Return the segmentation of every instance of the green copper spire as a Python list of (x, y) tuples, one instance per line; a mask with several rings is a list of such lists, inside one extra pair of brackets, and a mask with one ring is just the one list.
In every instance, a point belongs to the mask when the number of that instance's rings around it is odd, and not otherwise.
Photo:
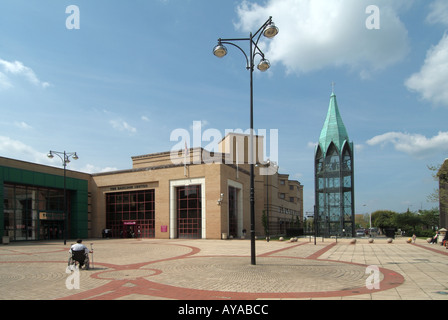
[(332, 92), (330, 99), (329, 107), (326, 119), (319, 138), (319, 145), (325, 155), (331, 142), (333, 142), (337, 148), (340, 153), (345, 140), (346, 142), (350, 141), (344, 124), (339, 111), (336, 99), (336, 95)]

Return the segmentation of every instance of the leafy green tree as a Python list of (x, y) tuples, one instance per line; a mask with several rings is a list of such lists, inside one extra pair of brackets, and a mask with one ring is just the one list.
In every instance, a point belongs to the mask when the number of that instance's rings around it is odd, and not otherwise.
[(436, 207), (429, 210), (421, 210), (420, 209), (419, 214), (421, 221), (422, 227), (424, 227), (427, 229), (432, 229), (438, 226), (439, 224), (439, 209)]
[(268, 227), (268, 219), (266, 213), (266, 212), (264, 209), (262, 212), (262, 223), (264, 230), (265, 235), (267, 235)]
[[(432, 175), (435, 181), (440, 181), (446, 185), (448, 182), (448, 169), (446, 166), (442, 167), (442, 166), (443, 165), (440, 164), (436, 165), (427, 165), (428, 169), (433, 172)], [(430, 202), (435, 202), (440, 204), (441, 206), (448, 207), (448, 193), (441, 191), (438, 186), (434, 191), (434, 192), (427, 196), (427, 201)]]
[(395, 219), (395, 217), (397, 214), (396, 212), (388, 210), (379, 210), (372, 213), (372, 225), (381, 229), (390, 228), (395, 228), (397, 227)]
[(412, 212), (408, 209), (407, 212), (400, 214), (395, 214), (393, 219), (394, 219), (396, 227), (400, 228), (404, 231), (411, 231), (415, 233), (417, 226), (421, 225), (422, 223), (421, 217), (416, 213)]

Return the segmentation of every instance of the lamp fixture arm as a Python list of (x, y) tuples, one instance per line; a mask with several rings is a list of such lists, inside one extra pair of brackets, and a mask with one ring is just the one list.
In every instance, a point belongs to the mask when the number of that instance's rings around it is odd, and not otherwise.
[[(278, 33), (278, 29), (272, 21), (272, 17), (270, 15), (269, 19), (253, 34), (251, 32), (248, 38), (228, 38), (224, 39), (220, 38), (218, 40), (218, 44), (213, 51), (214, 55), (220, 58), (224, 57), (227, 53), (226, 47), (222, 44), (228, 44), (233, 46), (239, 49), (244, 55), (246, 59), (246, 69), (252, 72), (254, 69), (254, 62), (256, 55), (261, 55), (261, 61), (258, 66), (259, 71), (265, 71), (269, 69), (270, 65), (269, 61), (265, 59), (265, 56), (263, 52), (259, 47), (258, 44), (262, 34), (268, 38), (272, 38)], [(250, 47), (249, 55), (239, 46), (233, 43), (237, 41), (249, 41)]]
[(65, 168), (66, 164), (70, 162), (69, 160), (72, 156), (76, 161), (78, 158), (77, 153), (75, 152), (70, 152), (70, 153), (65, 151), (63, 152), (54, 151), (50, 150), (48, 157), (52, 157), (51, 158), (55, 155), (56, 155), (60, 158)]
[[(245, 57), (246, 61), (246, 70), (253, 69), (254, 65), (255, 56), (259, 54), (263, 60), (265, 57), (264, 53), (260, 49), (257, 44), (259, 39), (258, 38), (256, 43), (250, 38), (240, 38), (236, 39), (218, 39), (218, 43), (221, 44), (226, 44), (231, 45), (237, 48), (242, 52)], [(253, 48), (251, 57), (248, 57), (248, 56), (244, 50), (239, 46), (229, 41), (237, 41), (239, 40), (248, 40), (250, 41)]]
[[(65, 163), (66, 157), (66, 153), (64, 152), (50, 151), (49, 155), (54, 156), (52, 155), (57, 155), (61, 160), (63, 163), (64, 165)], [(61, 156), (62, 155), (64, 156)]]
[(261, 52), (261, 50), (258, 46), (258, 43), (261, 37), (262, 33), (262, 31), (258, 36), (258, 37), (255, 42), (254, 39), (256, 36), (257, 35), (253, 35), (250, 40), (253, 45), (255, 48), (256, 49)]
[(264, 30), (268, 25), (272, 23), (272, 16), (270, 16), (266, 22), (254, 33), (251, 39), (251, 40), (255, 37), (256, 37), (258, 33), (260, 33), (259, 38), (258, 36), (257, 43), (260, 38), (260, 37)]
[(231, 42), (227, 42), (229, 41), (246, 40), (250, 40), (249, 38), (245, 38), (243, 39), (219, 39), (218, 42), (222, 44), (228, 44), (233, 46), (237, 48), (244, 54), (246, 61), (246, 69), (250, 69), (251, 65), (249, 61), (249, 59), (246, 53), (242, 48), (235, 44)]
[[(260, 54), (260, 55), (264, 60), (264, 54), (260, 48), (258, 47), (258, 43), (264, 31), (272, 22), (272, 15), (253, 35), (251, 33), (250, 39), (251, 43), (254, 47), (253, 56), (252, 58), (254, 59), (256, 55), (256, 54)], [(254, 38), (257, 37), (256, 41), (254, 41)], [(258, 38), (257, 36), (258, 33)]]

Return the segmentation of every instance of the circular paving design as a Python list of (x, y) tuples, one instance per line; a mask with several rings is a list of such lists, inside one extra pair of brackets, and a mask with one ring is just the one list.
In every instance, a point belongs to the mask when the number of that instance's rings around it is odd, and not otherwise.
[[(2, 298), (11, 299), (90, 299), (125, 299), (129, 297), (147, 297), (151, 298), (204, 300), (211, 299), (249, 299), (338, 297), (368, 294), (391, 289), (403, 284), (405, 278), (394, 271), (380, 267), (378, 275), (379, 287), (372, 290), (366, 286), (366, 281), (371, 275), (367, 265), (341, 261), (317, 259), (324, 251), (320, 249), (313, 255), (315, 247), (297, 246), (273, 248), (257, 257), (257, 265), (250, 265), (250, 257), (233, 250), (217, 251), (207, 242), (201, 242), (201, 246), (196, 247), (187, 242), (164, 244), (150, 242), (145, 245), (133, 245), (131, 251), (127, 245), (113, 243), (113, 250), (107, 250), (108, 241), (97, 245), (99, 249), (95, 256), (95, 267), (89, 270), (82, 270), (79, 274), (80, 289), (73, 290), (67, 286), (67, 281), (74, 279), (71, 274), (66, 272), (66, 249), (53, 248), (44, 248), (46, 253), (37, 255), (26, 252), (16, 255), (18, 250), (6, 249), (0, 262), (3, 270), (0, 274), (0, 287), (8, 287)], [(322, 248), (328, 250), (335, 246), (331, 244)]]
[(80, 290), (68, 290), (66, 282), (72, 272), (67, 272), (67, 264), (64, 262), (51, 262), (29, 262), (25, 263), (17, 262), (12, 262), (0, 264), (0, 268), (7, 266), (8, 272), (0, 272), (0, 288), (9, 288), (2, 291), (1, 300), (19, 300), (26, 291), (26, 300), (40, 300), (53, 299), (56, 297), (63, 297), (72, 292), (77, 291), (83, 291), (91, 289), (103, 284), (110, 282), (102, 279), (95, 279), (91, 277), (93, 270), (80, 270), (79, 275), (79, 282), (81, 286)]
[(26, 276), (17, 272), (10, 272), (5, 274), (0, 274), (0, 282), (2, 286), (4, 286), (8, 285), (13, 282), (23, 280), (25, 277)]
[(100, 279), (115, 280), (134, 280), (139, 278), (148, 277), (153, 275), (157, 273), (157, 272), (153, 270), (143, 269), (130, 269), (132, 270), (127, 270), (111, 271), (103, 272), (97, 275), (96, 277)]
[[(168, 261), (151, 264), (151, 268), (157, 269), (162, 272), (155, 277), (145, 278), (151, 281), (166, 285), (199, 290), (230, 292), (257, 293), (279, 293), (336, 291), (353, 290), (365, 287), (368, 274), (366, 274), (366, 266), (339, 262), (288, 258), (276, 258), (272, 257), (258, 258), (256, 265), (251, 265), (248, 258), (234, 257), (215, 257), (211, 258), (201, 257), (184, 259), (180, 262), (176, 261)], [(380, 281), (385, 277), (380, 273)], [(182, 277), (177, 276), (182, 273)]]

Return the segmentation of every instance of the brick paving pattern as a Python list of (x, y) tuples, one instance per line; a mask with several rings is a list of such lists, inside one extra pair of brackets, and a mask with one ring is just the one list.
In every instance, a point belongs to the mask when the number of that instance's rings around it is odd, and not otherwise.
[[(304, 299), (397, 300), (448, 300), (448, 250), (438, 245), (431, 245), (419, 239), (416, 244), (406, 243), (404, 238), (397, 238), (390, 244), (384, 239), (376, 239), (374, 243), (368, 243), (367, 239), (359, 239), (355, 245), (344, 239), (318, 239), (315, 244), (313, 239), (303, 238), (297, 242), (281, 241), (256, 241), (256, 265), (250, 265), (250, 240), (211, 240), (103, 239), (83, 240), (87, 246), (94, 242), (93, 269), (79, 271), (79, 288), (68, 289), (67, 280), (74, 274), (66, 272), (69, 245), (53, 241), (0, 245), (0, 297), (4, 300), (157, 300), (163, 299), (190, 300), (209, 300)], [(376, 268), (379, 287), (367, 287), (365, 281), (373, 277), (369, 266)]]

